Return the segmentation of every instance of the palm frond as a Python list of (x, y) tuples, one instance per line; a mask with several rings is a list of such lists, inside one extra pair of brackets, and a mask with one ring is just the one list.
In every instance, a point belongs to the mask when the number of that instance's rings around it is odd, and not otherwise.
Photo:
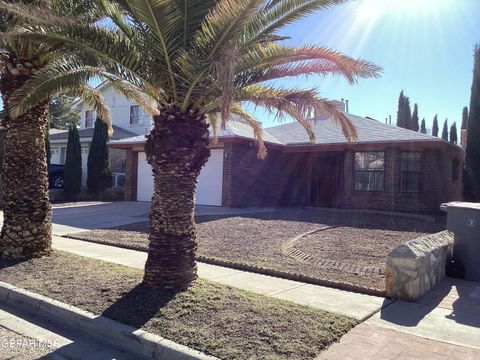
[(266, 3), (262, 11), (258, 12), (254, 18), (247, 24), (245, 31), (245, 41), (248, 43), (253, 43), (267, 36), (274, 35), (276, 31), (303, 18), (308, 15), (314, 12), (322, 9), (326, 9), (335, 5), (345, 2), (349, 0), (271, 0)]
[(263, 135), (263, 131), (261, 123), (257, 121), (257, 119), (251, 114), (242, 108), (239, 103), (235, 103), (231, 105), (231, 112), (237, 116), (235, 120), (246, 124), (252, 128), (255, 140), (257, 141), (258, 150), (257, 155), (259, 159), (265, 159), (268, 154), (267, 149), (264, 142)]
[(325, 47), (311, 45), (307, 45), (296, 47), (281, 45), (274, 43), (270, 43), (265, 45), (259, 45), (242, 55), (237, 72), (241, 74), (243, 72), (246, 77), (251, 77), (252, 81), (259, 82), (274, 79), (281, 77), (283, 72), (287, 76), (293, 76), (315, 74), (326, 75), (331, 73), (343, 75), (349, 82), (353, 84), (360, 78), (378, 77), (382, 69), (373, 63), (360, 59), (354, 59)]
[(312, 130), (312, 119), (316, 119), (319, 115), (327, 113), (331, 115), (335, 124), (339, 125), (348, 141), (356, 140), (357, 136), (356, 129), (352, 122), (342, 112), (337, 109), (335, 102), (324, 99), (318, 97), (315, 90), (297, 90), (276, 88), (272, 86), (268, 87), (254, 85), (242, 89), (237, 92), (236, 101), (248, 101), (258, 106), (263, 107), (275, 115), (275, 119), (279, 121), (285, 120), (288, 115), (297, 121), (304, 127), (308, 134), (311, 141), (315, 142), (315, 136)]
[(82, 99), (87, 103), (91, 105), (96, 112), (98, 117), (107, 124), (108, 130), (108, 134), (110, 137), (113, 133), (112, 120), (110, 111), (101, 92), (91, 87), (86, 84), (83, 84), (65, 91), (65, 95), (77, 96)]

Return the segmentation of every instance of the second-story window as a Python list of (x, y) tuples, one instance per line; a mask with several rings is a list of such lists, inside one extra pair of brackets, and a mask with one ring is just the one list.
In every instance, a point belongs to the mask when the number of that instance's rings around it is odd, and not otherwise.
[(94, 125), (96, 118), (96, 111), (92, 110), (89, 110), (85, 112), (85, 128), (90, 128), (94, 127)]
[(130, 106), (130, 124), (132, 125), (136, 125), (141, 124), (140, 111), (139, 105), (132, 105), (134, 106)]

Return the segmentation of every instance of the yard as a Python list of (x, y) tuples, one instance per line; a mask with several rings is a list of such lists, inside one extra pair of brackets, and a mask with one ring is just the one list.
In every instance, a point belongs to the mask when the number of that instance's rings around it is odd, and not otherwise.
[(198, 281), (186, 291), (179, 293), (150, 288), (141, 284), (143, 274), (141, 270), (61, 252), (56, 250), (51, 256), (20, 262), (0, 260), (0, 280), (109, 318), (153, 333), (222, 359), (312, 359), (356, 325), (357, 321), (344, 316), (244, 291), (202, 280)]
[[(433, 222), (410, 218), (337, 212), (321, 210), (296, 208), (237, 216), (223, 217), (202, 216), (197, 218), (198, 230), (198, 254), (200, 260), (215, 261), (236, 267), (243, 266), (250, 269), (257, 267), (262, 271), (272, 270), (283, 276), (298, 275), (330, 283), (337, 283), (351, 285), (380, 292), (384, 290), (384, 265), (387, 254), (396, 246), (407, 241), (426, 234), (445, 230), (444, 218), (438, 218)], [(89, 231), (68, 236), (74, 238), (146, 250), (148, 246), (148, 222), (143, 222), (109, 229)]]

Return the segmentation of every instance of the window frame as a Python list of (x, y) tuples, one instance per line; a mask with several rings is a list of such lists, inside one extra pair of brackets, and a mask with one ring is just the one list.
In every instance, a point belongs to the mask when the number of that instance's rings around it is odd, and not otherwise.
[[(94, 110), (86, 110), (85, 113), (85, 128), (94, 128), (96, 119), (96, 111)], [(86, 115), (88, 114), (93, 114), (92, 122), (90, 126), (88, 126), (88, 122), (89, 116)]]
[[(409, 193), (418, 194), (423, 192), (424, 182), (424, 156), (423, 152), (419, 151), (402, 151), (400, 154), (400, 193)], [(403, 170), (403, 162), (405, 161), (403, 157), (404, 154), (420, 154), (420, 160), (418, 160), (420, 166), (420, 170), (416, 171), (412, 170)], [(404, 173), (413, 174), (411, 173), (419, 174), (419, 179), (418, 190), (412, 190), (408, 188), (408, 180), (404, 183)]]
[[(133, 105), (130, 105), (129, 110), (129, 122), (130, 126), (140, 126), (144, 125), (144, 122), (140, 112), (140, 106), (137, 104)], [(137, 122), (132, 122), (132, 116), (133, 112), (132, 111), (135, 107), (137, 114)]]
[[(386, 151), (354, 151), (353, 156), (353, 191), (360, 192), (385, 192), (386, 165)], [(376, 170), (362, 169), (358, 170), (356, 167), (356, 154), (367, 154), (372, 153), (383, 154), (383, 170)], [(357, 173), (383, 173), (382, 180), (382, 185), (381, 189), (356, 189), (357, 181)]]

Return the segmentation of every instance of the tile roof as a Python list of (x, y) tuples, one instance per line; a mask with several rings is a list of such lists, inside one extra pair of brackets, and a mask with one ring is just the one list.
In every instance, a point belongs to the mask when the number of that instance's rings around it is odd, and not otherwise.
[[(135, 136), (135, 134), (129, 131), (117, 126), (113, 125), (113, 134), (111, 138), (113, 140), (119, 140), (129, 138)], [(59, 131), (58, 129), (51, 129), (49, 134), (50, 140), (68, 140), (68, 130), (63, 130)], [(79, 129), (79, 138), (90, 138), (93, 136), (94, 128), (87, 128), (85, 129)]]

